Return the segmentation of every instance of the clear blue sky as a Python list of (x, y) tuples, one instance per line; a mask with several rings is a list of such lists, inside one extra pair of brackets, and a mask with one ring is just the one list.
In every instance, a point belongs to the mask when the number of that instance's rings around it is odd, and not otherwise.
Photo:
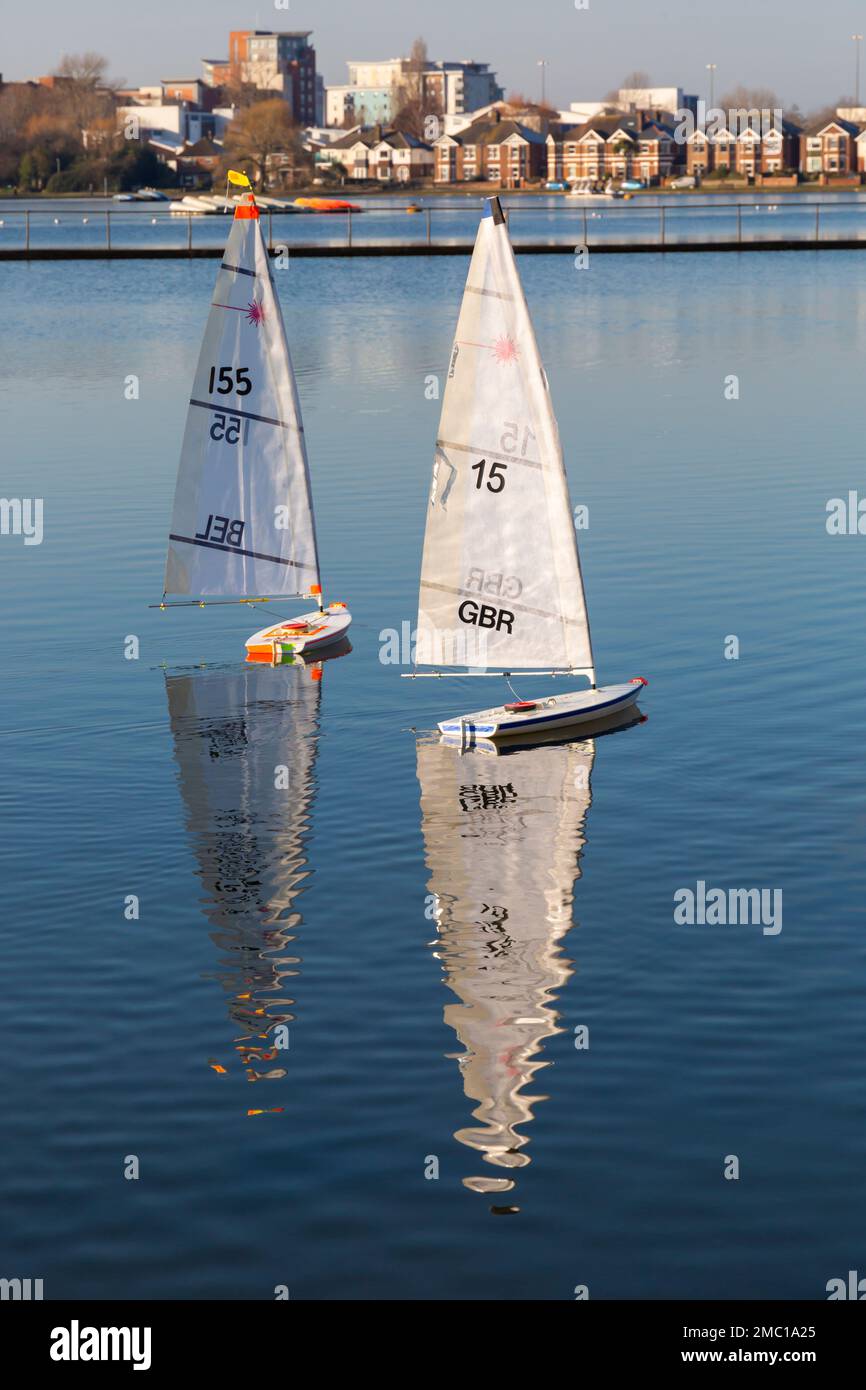
[[(487, 59), (497, 70), (505, 89), (540, 94), (538, 58), (548, 59), (548, 94), (559, 106), (576, 99), (598, 99), (630, 70), (645, 69), (657, 85), (678, 85), (707, 96), (705, 63), (717, 63), (716, 96), (739, 83), (772, 87), (784, 103), (813, 109), (854, 91), (854, 32), (866, 32), (866, 0), (758, 0), (590, 0), (589, 11), (576, 11), (572, 0), (336, 0), (291, 0), (288, 10), (275, 8), (272, 0), (153, 0), (133, 5), (111, 0), (35, 0), (23, 5), (5, 1), (0, 69), (8, 80), (50, 72), (63, 52), (95, 49), (109, 58), (112, 74), (134, 83), (199, 73), (200, 58), (225, 54), (229, 28), (313, 29), (320, 70), (328, 83), (345, 81), (345, 60), (394, 56), (407, 51), (417, 34), (426, 38), (431, 57)], [(866, 94), (866, 53), (861, 95)]]

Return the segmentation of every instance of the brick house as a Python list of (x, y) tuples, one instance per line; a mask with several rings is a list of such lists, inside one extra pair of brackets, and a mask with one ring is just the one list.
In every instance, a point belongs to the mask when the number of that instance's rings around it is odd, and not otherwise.
[(747, 125), (738, 133), (733, 129), (724, 128), (707, 131), (697, 129), (688, 138), (686, 144), (686, 169), (689, 174), (699, 176), (712, 172), (726, 170), (748, 178), (760, 174), (771, 174), (795, 170), (799, 167), (800, 128), (791, 122), (782, 120), (781, 126), (775, 124), (764, 134), (759, 126)]
[(791, 121), (783, 120), (780, 126), (774, 125), (762, 138), (760, 172), (766, 174), (797, 171), (800, 165), (800, 152), (802, 128)]
[(407, 132), (395, 131), (384, 134), (379, 141), (371, 146), (369, 154), (370, 177), (374, 177), (382, 181), (406, 182), (431, 177), (434, 171), (434, 156), (432, 146)]
[(206, 136), (193, 143), (186, 143), (176, 159), (176, 167), (180, 183), (184, 186), (208, 184), (219, 168), (224, 152), (223, 147)]
[(860, 133), (860, 128), (856, 123), (838, 118), (815, 122), (805, 128), (801, 136), (801, 171), (808, 174), (825, 173), (850, 173), (858, 170), (857, 138)]
[(543, 178), (546, 166), (546, 145), (544, 135), (518, 121), (494, 116), (490, 119), (480, 120), (455, 135), (442, 135), (434, 143), (435, 166), (434, 181), (439, 184), (479, 180), (493, 183), (503, 188), (522, 187), (526, 182)]
[(547, 175), (549, 180), (572, 182), (588, 179), (595, 181), (608, 178), (638, 178), (647, 184), (657, 183), (671, 172), (678, 161), (679, 148), (674, 137), (673, 126), (660, 115), (638, 112), (630, 116), (597, 116), (578, 126), (553, 126), (547, 137)]
[(342, 164), (350, 178), (388, 182), (407, 182), (430, 177), (434, 171), (434, 154), (432, 146), (406, 132), (385, 130), (380, 124), (372, 127), (357, 127), (328, 146), (329, 162), (338, 162)]

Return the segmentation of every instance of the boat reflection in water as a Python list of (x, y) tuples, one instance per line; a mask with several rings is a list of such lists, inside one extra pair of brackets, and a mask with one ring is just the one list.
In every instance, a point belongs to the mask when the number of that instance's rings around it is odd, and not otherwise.
[[(443, 1016), (465, 1049), (456, 1055), (476, 1123), (456, 1131), (455, 1137), (502, 1173), (463, 1177), (464, 1186), (483, 1194), (502, 1194), (514, 1190), (513, 1170), (529, 1164), (529, 1136), (520, 1129), (532, 1120), (534, 1106), (546, 1097), (527, 1091), (544, 1062), (544, 1040), (561, 1031), (555, 1001), (573, 971), (561, 945), (572, 924), (573, 888), (579, 875), (597, 737), (642, 723), (643, 717), (631, 709), (564, 742), (538, 737), (517, 746), (478, 740), (462, 750), (458, 740), (418, 740), (417, 751), (423, 834), (437, 933), (433, 945), (444, 969), (444, 980), (458, 1001), (446, 1005)], [(515, 1211), (514, 1207), (493, 1206), (493, 1212)]]
[[(306, 667), (300, 658), (292, 667), (255, 665), (219, 667), (166, 676), (169, 715), (188, 830), (204, 892), (201, 904), (220, 955), (217, 970), (205, 976), (221, 983), (236, 1033), (232, 1040), (238, 1058), (209, 1059), (215, 1072), (231, 1072), (238, 1061), (250, 1083), (285, 1077), (285, 1055), (295, 1002), (288, 980), (299, 973), (300, 959), (291, 949), (302, 918), (295, 905), (307, 878), (305, 845), (316, 784), (315, 773), (323, 660)], [(347, 640), (332, 653), (339, 657), (352, 649)]]

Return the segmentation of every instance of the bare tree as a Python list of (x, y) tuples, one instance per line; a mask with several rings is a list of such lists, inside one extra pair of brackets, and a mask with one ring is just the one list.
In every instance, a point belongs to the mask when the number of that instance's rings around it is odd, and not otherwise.
[(777, 94), (771, 89), (758, 87), (752, 88), (740, 84), (718, 99), (717, 106), (726, 111), (735, 109), (756, 110), (773, 110), (782, 106)]
[(540, 102), (526, 97), (521, 91), (515, 91), (508, 95), (506, 104), (516, 111), (540, 114), (549, 118), (555, 118), (557, 114), (556, 108), (546, 101)]
[(619, 92), (623, 89), (629, 90), (650, 88), (652, 84), (650, 76), (645, 70), (635, 70), (626, 75), (618, 88), (609, 90), (603, 98), (604, 104), (617, 108), (619, 104)]
[(107, 85), (107, 59), (94, 51), (88, 51), (82, 54), (64, 54), (55, 70), (55, 75), (81, 85), (94, 88)]
[(97, 52), (89, 51), (82, 54), (67, 54), (62, 57), (53, 75), (62, 82), (64, 105), (81, 137), (89, 125), (107, 117), (113, 108), (112, 93), (117, 83), (107, 78), (107, 60)]
[(246, 173), (252, 173), (255, 184), (263, 191), (267, 190), (278, 156), (286, 156), (282, 162), (287, 170), (293, 170), (304, 161), (299, 132), (284, 101), (278, 98), (258, 102), (242, 111), (232, 121), (227, 132), (225, 143), (227, 163), (247, 165)]
[(823, 125), (839, 119), (836, 112), (838, 108), (854, 107), (855, 103), (853, 96), (843, 96), (833, 103), (810, 112), (805, 122), (810, 125), (819, 123)]
[(228, 78), (221, 85), (221, 96), (222, 104), (243, 110), (260, 102), (274, 100), (274, 93), (258, 87), (252, 82), (243, 78), (243, 66), (237, 62), (230, 64)]
[(431, 115), (442, 115), (442, 103), (436, 96), (431, 94), (425, 81), (425, 73), (429, 65), (427, 45), (425, 40), (419, 36), (414, 42), (401, 79), (394, 92), (392, 125), (396, 129), (410, 133), (420, 139), (425, 137), (425, 118)]

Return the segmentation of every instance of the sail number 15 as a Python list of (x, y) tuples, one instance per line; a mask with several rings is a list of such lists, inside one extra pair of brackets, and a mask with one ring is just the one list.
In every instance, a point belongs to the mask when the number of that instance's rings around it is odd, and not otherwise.
[(487, 490), (493, 493), (500, 493), (504, 489), (506, 481), (505, 472), (507, 465), (499, 462), (489, 464), (483, 459), (472, 466), (472, 471), (477, 473), (475, 485), (479, 491), (486, 483)]
[(252, 389), (252, 384), (249, 374), (249, 369), (244, 367), (220, 367), (212, 366), (209, 375), (209, 393), (226, 395), (234, 391), (241, 396), (248, 394)]

